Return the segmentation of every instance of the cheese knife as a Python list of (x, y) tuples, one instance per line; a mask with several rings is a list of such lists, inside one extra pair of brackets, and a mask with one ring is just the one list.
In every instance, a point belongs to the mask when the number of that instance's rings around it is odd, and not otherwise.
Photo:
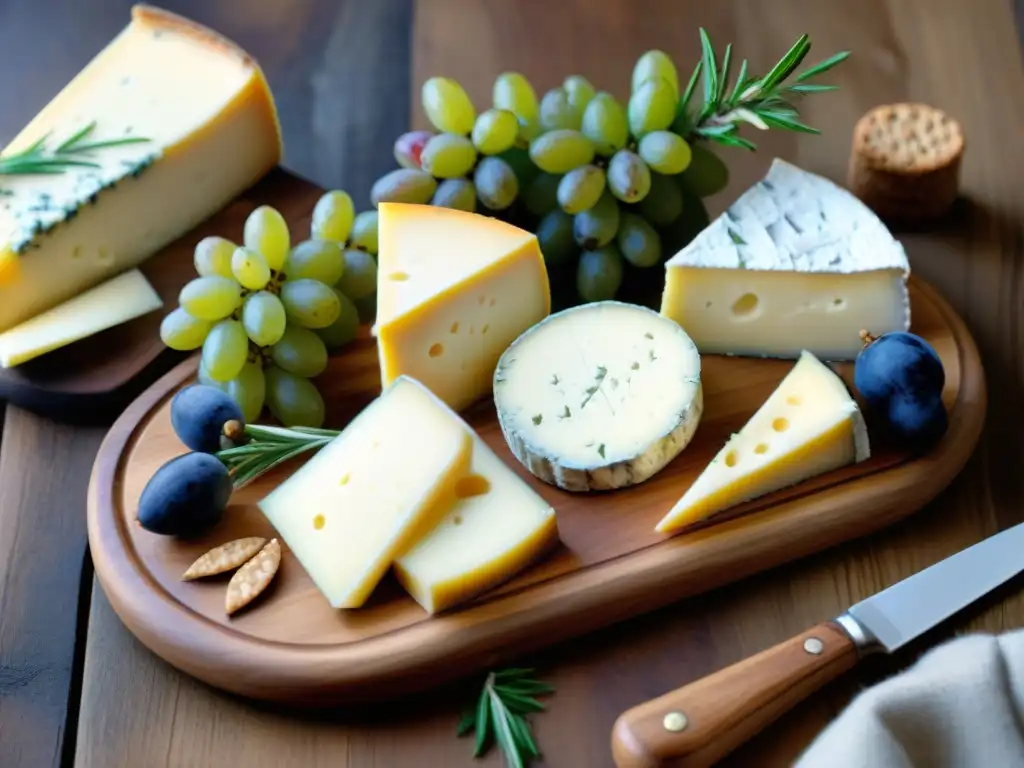
[(988, 538), (925, 569), (860, 602), (835, 619), (820, 624), (783, 643), (627, 711), (616, 720), (612, 732), (612, 753), (618, 768), (707, 767), (722, 758), (822, 686), (853, 667), (863, 656), (878, 652), (892, 653), (1024, 570), (1024, 522)]

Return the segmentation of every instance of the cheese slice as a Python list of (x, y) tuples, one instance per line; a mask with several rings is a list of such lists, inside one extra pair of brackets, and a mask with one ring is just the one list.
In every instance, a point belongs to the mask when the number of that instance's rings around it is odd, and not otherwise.
[(554, 314), (520, 337), (501, 357), (495, 376), (494, 397), (501, 429), (513, 453), (536, 477), (569, 491), (607, 490), (639, 483), (653, 476), (686, 447), (697, 429), (703, 407), (699, 354), (691, 338), (676, 324), (641, 306), (610, 301), (582, 305)]
[(80, 142), (101, 142), (144, 137), (147, 142), (99, 148), (73, 157), (96, 167), (74, 166), (57, 175), (0, 176), (0, 332), (136, 265), (213, 214), (272, 168), (281, 156), (281, 141), (274, 103), (260, 68), (246, 53), (227, 40), (200, 25), (153, 7), (135, 6), (130, 24), (101, 52), (0, 153), (8, 158), (42, 140), (47, 153), (91, 126)]
[(703, 353), (791, 358), (805, 349), (827, 360), (854, 360), (862, 345), (858, 332), (865, 329), (876, 335), (910, 329), (910, 308), (907, 286), (909, 266), (904, 250), (873, 212), (853, 195), (829, 181), (776, 158), (766, 177), (743, 194), (738, 200), (666, 264), (666, 282), (660, 311), (684, 327)]
[(139, 270), (130, 270), (68, 301), (0, 334), (0, 367), (7, 368), (14, 367), (39, 356), (161, 308), (163, 303), (159, 296)]
[(546, 267), (535, 235), (493, 218), (445, 208), (383, 202), (379, 207), (379, 232), (377, 318), (374, 332), (377, 337), (382, 383), (385, 387), (402, 374), (418, 379), (453, 409), (460, 410), (491, 391), (493, 375), (499, 356), (516, 337), (550, 313), (550, 293)]
[(870, 450), (867, 430), (859, 408), (840, 377), (809, 352), (804, 351), (793, 368), (769, 398), (737, 434), (733, 435), (700, 476), (656, 527), (657, 532), (670, 533), (740, 503), (795, 484), (812, 477), (869, 458)]
[(455, 493), (458, 500), (445, 517), (431, 532), (395, 561), (395, 575), (413, 598), (430, 614), (447, 609), (498, 585), (520, 571), (550, 547), (558, 538), (555, 513), (549, 504), (498, 458), (475, 433), (471, 474), (455, 483)]
[(349, 424), (337, 438), (258, 504), (260, 508), (334, 608), (356, 608), (364, 604), (395, 558), (435, 526), (454, 502), (453, 491), (456, 481), (469, 472), (473, 441), (466, 425), (452, 415), (430, 392), (413, 379), (399, 378)]

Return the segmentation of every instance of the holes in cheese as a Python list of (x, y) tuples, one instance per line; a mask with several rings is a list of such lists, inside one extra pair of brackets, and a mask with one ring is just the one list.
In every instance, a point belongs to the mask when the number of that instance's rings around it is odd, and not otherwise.
[(502, 431), (511, 449), (529, 471), (546, 482), (571, 491), (608, 490), (642, 482), (657, 473), (688, 444), (697, 427), (703, 407), (699, 355), (691, 339), (678, 325), (643, 307), (615, 302), (601, 302), (574, 307), (549, 317), (517, 339), (500, 358), (494, 381), (494, 398)]

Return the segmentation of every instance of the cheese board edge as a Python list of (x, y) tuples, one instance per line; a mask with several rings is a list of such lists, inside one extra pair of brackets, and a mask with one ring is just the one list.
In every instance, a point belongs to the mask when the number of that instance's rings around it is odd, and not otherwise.
[[(962, 374), (947, 436), (932, 452), (702, 529), (472, 605), (461, 612), (425, 621), (359, 642), (297, 646), (255, 639), (199, 615), (167, 594), (129, 552), (124, 540), (116, 498), (125, 461), (140, 424), (195, 372), (195, 357), (180, 363), (133, 402), (112, 427), (97, 454), (88, 492), (88, 535), (96, 575), (118, 617), (145, 646), (176, 668), (213, 686), (246, 697), (306, 707), (319, 707), (386, 698), (416, 692), (570, 639), (879, 530), (923, 507), (948, 485), (968, 461), (983, 429), (987, 400), (985, 378), (977, 347), (961, 318), (932, 286), (912, 277), (918, 289), (934, 304), (955, 338)], [(720, 558), (727, 551), (744, 553), (723, 569)], [(203, 630), (197, 643), (195, 629)]]

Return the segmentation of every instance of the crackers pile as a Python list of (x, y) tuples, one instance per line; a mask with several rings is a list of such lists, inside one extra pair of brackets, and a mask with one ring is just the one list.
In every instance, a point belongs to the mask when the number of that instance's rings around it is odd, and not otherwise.
[(861, 118), (855, 127), (847, 182), (851, 191), (883, 219), (916, 221), (934, 218), (946, 212), (958, 196), (960, 167), (965, 144), (963, 132), (958, 122), (940, 110), (921, 103), (901, 103), (875, 107)]

